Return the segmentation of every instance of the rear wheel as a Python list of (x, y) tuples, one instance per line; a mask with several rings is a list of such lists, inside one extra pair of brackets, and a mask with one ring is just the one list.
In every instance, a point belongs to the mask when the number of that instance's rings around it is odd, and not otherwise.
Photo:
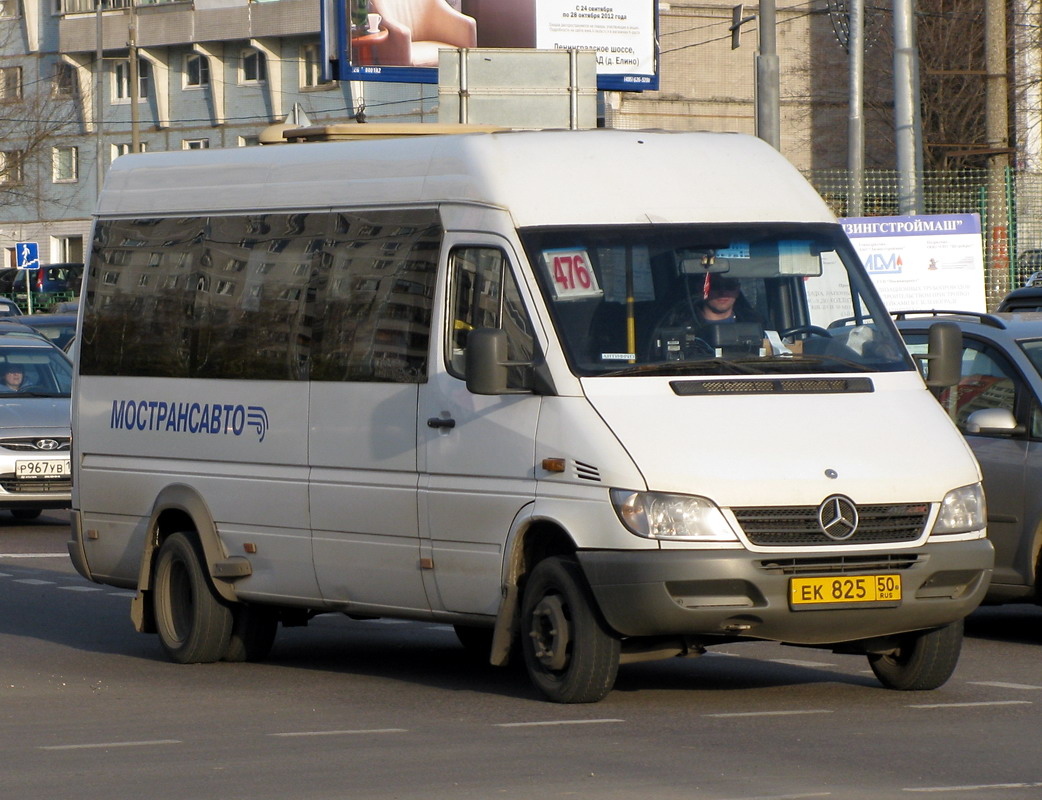
[(11, 509), (11, 513), (14, 518), (18, 520), (30, 520), (38, 518), (42, 514), (42, 509)]
[(526, 667), (531, 680), (549, 699), (563, 703), (585, 703), (598, 701), (610, 692), (617, 676), (621, 643), (602, 620), (578, 564), (570, 558), (552, 557), (539, 562), (531, 574), (524, 589), (521, 607), (521, 638)]
[(180, 663), (209, 663), (221, 659), (228, 649), (233, 626), (233, 615), (231, 609), (219, 599), (201, 565), (201, 559), (189, 535), (184, 533), (175, 533), (168, 537), (160, 548), (155, 570), (154, 591), (155, 622), (161, 645), (171, 660)]
[(960, 655), (963, 635), (962, 620), (934, 630), (905, 634), (900, 637), (900, 644), (894, 651), (884, 654), (869, 654), (868, 659), (873, 672), (884, 686), (891, 689), (914, 691), (935, 689), (944, 684), (953, 673)]

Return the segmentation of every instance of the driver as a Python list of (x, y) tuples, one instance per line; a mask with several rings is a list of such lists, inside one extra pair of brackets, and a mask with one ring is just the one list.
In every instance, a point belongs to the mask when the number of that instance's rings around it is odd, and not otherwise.
[(719, 273), (710, 273), (705, 276), (702, 301), (693, 301), (689, 295), (674, 305), (657, 324), (653, 338), (653, 346), (658, 350), (661, 333), (667, 329), (684, 328), (688, 336), (704, 340), (705, 326), (741, 322), (762, 324), (762, 320), (742, 294), (739, 279)]
[(7, 392), (17, 392), (21, 389), (24, 378), (24, 371), (21, 365), (15, 364), (7, 364), (4, 369), (2, 385), (0, 383), (0, 391)]

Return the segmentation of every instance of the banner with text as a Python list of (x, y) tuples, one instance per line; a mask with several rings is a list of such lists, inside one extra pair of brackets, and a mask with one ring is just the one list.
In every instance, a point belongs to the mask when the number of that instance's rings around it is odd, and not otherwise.
[(840, 222), (889, 310), (958, 310), (986, 312), (983, 246), (979, 214), (952, 214), (944, 215), (843, 218)]

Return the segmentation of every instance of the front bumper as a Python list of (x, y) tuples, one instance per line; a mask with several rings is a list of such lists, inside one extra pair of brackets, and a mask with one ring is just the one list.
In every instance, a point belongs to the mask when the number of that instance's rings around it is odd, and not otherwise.
[[(915, 550), (852, 556), (827, 551), (779, 557), (742, 550), (579, 551), (578, 557), (597, 602), (609, 626), (622, 636), (701, 636), (740, 637), (813, 645), (840, 643), (941, 626), (965, 617), (981, 603), (989, 584), (994, 557), (992, 544), (986, 539), (926, 545)], [(789, 602), (789, 582), (792, 577), (823, 577), (891, 573), (902, 575), (902, 601), (895, 607), (847, 607), (818, 610), (793, 610)]]

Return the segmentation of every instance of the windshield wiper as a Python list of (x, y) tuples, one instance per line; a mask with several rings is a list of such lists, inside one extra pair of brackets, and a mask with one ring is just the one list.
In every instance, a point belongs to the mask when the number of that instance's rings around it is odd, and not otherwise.
[(839, 356), (800, 353), (780, 354), (760, 361), (771, 366), (786, 365), (792, 365), (798, 368), (808, 363), (819, 366), (827, 364), (833, 364), (845, 368), (844, 371), (859, 372), (870, 372), (875, 370), (871, 367)]
[(697, 360), (660, 362), (652, 364), (636, 365), (623, 369), (605, 373), (600, 373), (595, 377), (610, 377), (644, 375), (649, 376), (657, 375), (662, 376), (668, 376), (698, 374), (764, 374), (763, 370), (749, 365), (743, 361), (720, 358), (709, 358)]

